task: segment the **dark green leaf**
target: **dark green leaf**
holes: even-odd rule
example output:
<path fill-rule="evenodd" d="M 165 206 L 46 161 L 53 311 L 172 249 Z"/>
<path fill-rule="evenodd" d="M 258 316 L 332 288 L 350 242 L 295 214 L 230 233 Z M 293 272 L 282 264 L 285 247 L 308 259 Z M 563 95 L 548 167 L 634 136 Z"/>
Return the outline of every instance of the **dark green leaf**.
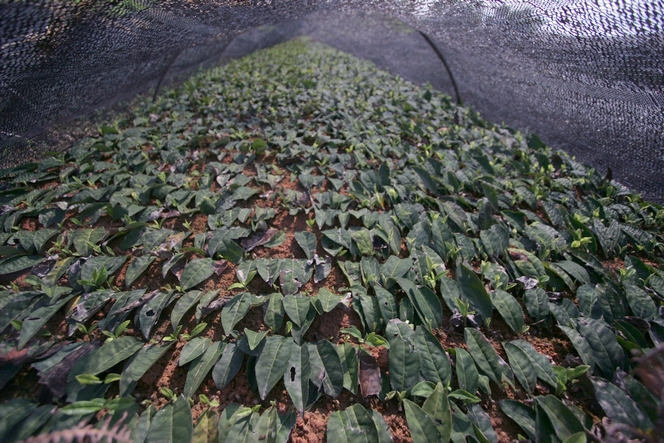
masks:
<path fill-rule="evenodd" d="M 214 367 L 212 374 L 213 379 L 218 389 L 223 389 L 235 376 L 241 368 L 244 356 L 235 343 L 229 343 L 224 349 L 221 357 Z"/>
<path fill-rule="evenodd" d="M 269 392 L 282 377 L 288 367 L 292 346 L 295 346 L 292 339 L 279 336 L 268 337 L 260 355 L 256 363 L 256 378 L 258 386 L 260 398 L 264 400 Z"/>
<path fill-rule="evenodd" d="M 613 384 L 603 379 L 593 377 L 591 380 L 595 390 L 595 394 L 598 402 L 606 414 L 613 422 L 622 423 L 637 429 L 647 430 L 652 428 L 653 424 L 648 417 L 633 399 L 628 396 L 625 392 Z"/>
<path fill-rule="evenodd" d="M 492 315 L 492 306 L 491 299 L 487 293 L 485 288 L 482 282 L 472 270 L 462 263 L 457 270 L 457 282 L 459 290 L 462 296 L 466 298 L 487 323 L 489 323 Z"/>
<path fill-rule="evenodd" d="M 173 443 L 188 442 L 192 440 L 193 430 L 192 413 L 188 402 L 185 398 L 179 397 L 176 402 L 168 404 L 156 413 L 150 423 L 150 430 L 147 436 L 146 443 Z"/>
<path fill-rule="evenodd" d="M 183 290 L 186 291 L 194 287 L 212 276 L 214 272 L 213 262 L 211 258 L 204 258 L 202 259 L 194 259 L 185 266 L 180 281 Z"/>
<path fill-rule="evenodd" d="M 184 396 L 189 398 L 193 396 L 198 388 L 222 354 L 225 346 L 225 342 L 213 342 L 205 351 L 204 353 L 192 361 L 189 368 L 183 392 Z"/>

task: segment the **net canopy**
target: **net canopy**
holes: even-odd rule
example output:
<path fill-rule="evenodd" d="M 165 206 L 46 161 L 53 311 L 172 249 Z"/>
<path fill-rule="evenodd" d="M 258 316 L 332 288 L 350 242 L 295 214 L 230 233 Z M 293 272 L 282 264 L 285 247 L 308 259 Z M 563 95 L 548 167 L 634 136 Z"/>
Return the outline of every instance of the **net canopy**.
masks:
<path fill-rule="evenodd" d="M 656 202 L 664 202 L 664 2 L 648 0 L 473 0 L 384 0 L 362 1 L 334 0 L 195 1 L 117 0 L 1 0 L 0 11 L 0 163 L 7 167 L 39 156 L 42 152 L 71 147 L 77 137 L 77 130 L 57 130 L 78 117 L 93 115 L 97 110 L 180 79 L 194 71 L 303 35 L 373 61 L 379 66 L 416 83 L 427 83 L 480 112 L 486 119 L 537 134 L 546 143 L 567 152 Z"/>

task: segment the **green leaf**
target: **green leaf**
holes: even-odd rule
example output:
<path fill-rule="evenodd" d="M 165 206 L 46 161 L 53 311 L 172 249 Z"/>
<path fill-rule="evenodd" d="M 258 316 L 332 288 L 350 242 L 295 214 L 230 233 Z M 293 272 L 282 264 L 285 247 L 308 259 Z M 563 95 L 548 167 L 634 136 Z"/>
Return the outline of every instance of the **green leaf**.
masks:
<path fill-rule="evenodd" d="M 198 303 L 205 294 L 204 292 L 195 290 L 194 291 L 190 291 L 181 296 L 175 304 L 171 313 L 170 319 L 173 330 L 176 330 L 185 314 Z"/>
<path fill-rule="evenodd" d="M 105 403 L 105 399 L 93 399 L 95 400 L 84 401 L 80 401 L 72 403 L 60 409 L 64 415 L 73 415 L 77 416 L 82 415 L 92 414 L 97 412 L 104 408 Z"/>
<path fill-rule="evenodd" d="M 312 233 L 308 231 L 297 231 L 294 235 L 295 239 L 304 252 L 306 256 L 309 260 L 313 259 L 316 252 L 316 236 Z"/>
<path fill-rule="evenodd" d="M 528 393 L 532 393 L 536 386 L 537 378 L 537 374 L 530 358 L 522 349 L 510 343 L 507 342 L 503 344 L 510 365 L 516 377 L 522 386 Z"/>
<path fill-rule="evenodd" d="M 267 248 L 274 248 L 279 246 L 284 243 L 287 239 L 287 235 L 286 235 L 285 231 L 278 231 L 268 242 L 263 245 Z"/>
<path fill-rule="evenodd" d="M 357 350 L 353 345 L 346 343 L 341 343 L 335 348 L 338 355 L 342 370 L 343 387 L 355 395 L 357 391 L 359 380 Z M 316 380 L 311 380 L 315 383 L 316 383 Z"/>
<path fill-rule="evenodd" d="M 604 321 L 587 318 L 582 318 L 578 320 L 579 332 L 587 341 L 591 349 L 595 363 L 595 368 L 605 377 L 611 378 L 618 367 L 622 367 L 624 360 L 624 353 L 615 336 L 608 326 Z M 584 361 L 587 365 L 592 366 L 588 363 Z"/>
<path fill-rule="evenodd" d="M 204 258 L 202 259 L 194 259 L 187 264 L 184 269 L 180 280 L 180 284 L 185 292 L 186 291 L 194 287 L 212 276 L 214 272 L 214 268 L 212 265 L 213 260 L 210 258 Z"/>
<path fill-rule="evenodd" d="M 572 343 L 583 362 L 590 367 L 590 371 L 593 372 L 595 365 L 595 357 L 593 351 L 590 346 L 587 340 L 573 328 L 560 325 L 559 324 L 559 328 L 565 333 Z"/>
<path fill-rule="evenodd" d="M 349 345 L 341 345 L 348 347 L 340 350 L 333 344 L 326 340 L 321 340 L 315 346 L 309 343 L 309 351 L 311 371 L 310 379 L 318 388 L 322 387 L 327 395 L 333 398 L 339 397 L 344 387 L 347 387 L 346 378 L 350 378 L 354 377 L 355 382 L 354 386 L 357 387 L 358 377 L 357 360 L 355 359 L 354 348 Z M 353 357 L 342 359 L 339 354 L 346 349 L 353 352 Z M 349 373 L 348 368 L 343 366 L 349 364 L 354 365 L 354 373 Z"/>
<path fill-rule="evenodd" d="M 426 329 L 420 326 L 415 330 L 415 337 L 420 359 L 421 366 L 420 370 L 423 379 L 435 383 L 442 383 L 445 387 L 450 384 L 452 373 L 450 362 L 445 351 L 440 343 L 433 334 Z"/>
<path fill-rule="evenodd" d="M 183 366 L 188 363 L 197 358 L 205 352 L 212 343 L 210 339 L 206 337 L 196 337 L 191 340 L 182 348 L 178 362 L 178 366 Z"/>
<path fill-rule="evenodd" d="M 213 368 L 212 375 L 214 382 L 218 389 L 222 389 L 233 379 L 240 369 L 244 359 L 244 355 L 234 343 L 228 343 L 224 349 L 220 359 Z"/>
<path fill-rule="evenodd" d="M 386 325 L 391 319 L 399 318 L 398 306 L 396 300 L 393 294 L 380 286 L 376 285 L 374 289 L 378 303 L 379 309 Z"/>
<path fill-rule="evenodd" d="M 266 325 L 275 331 L 279 330 L 282 326 L 285 314 L 285 311 L 283 307 L 283 295 L 279 293 L 274 293 L 270 295 L 267 307 L 265 310 L 263 319 Z"/>
<path fill-rule="evenodd" d="M 217 361 L 222 354 L 225 346 L 225 342 L 213 342 L 205 351 L 202 355 L 193 360 L 189 368 L 183 392 L 183 395 L 188 398 L 193 397 L 196 391 Z"/>
<path fill-rule="evenodd" d="M 416 404 L 407 399 L 404 399 L 403 404 L 409 429 L 413 443 L 437 443 L 443 441 L 435 422 L 425 411 Z"/>
<path fill-rule="evenodd" d="M 188 402 L 184 397 L 180 397 L 173 403 L 168 404 L 158 411 L 154 416 L 150 423 L 150 430 L 147 436 L 146 443 L 171 443 L 190 442 L 193 434 L 193 423 L 191 410 Z"/>
<path fill-rule="evenodd" d="M 477 392 L 479 385 L 479 376 L 477 368 L 470 354 L 465 350 L 461 348 L 455 348 L 457 380 L 460 388 L 473 394 Z"/>
<path fill-rule="evenodd" d="M 308 348 L 306 345 L 302 346 L 295 344 L 291 346 L 291 356 L 286 370 L 284 374 L 284 384 L 297 411 L 303 415 L 309 396 L 309 390 L 311 371 Z"/>
<path fill-rule="evenodd" d="M 264 400 L 269 392 L 282 377 L 288 366 L 291 353 L 292 346 L 295 346 L 291 338 L 276 336 L 272 336 L 267 338 L 261 353 L 257 360 L 255 370 L 260 398 Z"/>
<path fill-rule="evenodd" d="M 415 341 L 415 334 L 408 324 L 397 319 L 393 319 L 387 324 L 386 331 L 386 337 L 390 345 L 389 354 L 389 368 L 390 382 L 392 389 L 399 392 L 404 391 L 408 391 L 419 382 L 420 364 L 420 360 Z"/>
<path fill-rule="evenodd" d="M 546 292 L 540 288 L 525 290 L 524 301 L 529 314 L 535 321 L 539 321 L 548 318 L 549 314 L 549 301 Z"/>
<path fill-rule="evenodd" d="M 520 334 L 523 330 L 524 316 L 522 308 L 516 299 L 510 294 L 502 290 L 496 290 L 491 293 L 491 298 L 493 306 L 498 312 L 508 325 L 516 334 Z"/>
<path fill-rule="evenodd" d="M 613 422 L 626 424 L 631 427 L 644 430 L 648 430 L 653 428 L 653 424 L 648 417 L 633 399 L 628 396 L 623 390 L 608 381 L 598 378 L 592 376 L 591 381 L 595 390 L 595 394 L 598 402 L 606 414 Z"/>
<path fill-rule="evenodd" d="M 417 311 L 419 316 L 425 324 L 430 324 L 432 329 L 436 329 L 442 327 L 442 306 L 436 294 L 429 288 L 425 286 L 418 288 L 409 280 L 401 278 L 396 280 L 399 285 L 404 291 Z"/>
<path fill-rule="evenodd" d="M 626 297 L 629 305 L 632 311 L 635 316 L 647 320 L 654 320 L 658 315 L 658 310 L 651 296 L 650 296 L 643 290 L 633 283 L 628 281 L 624 285 Z"/>
<path fill-rule="evenodd" d="M 491 379 L 495 384 L 500 385 L 504 374 L 510 378 L 511 372 L 508 366 L 499 356 L 491 344 L 481 332 L 475 329 L 469 328 L 464 329 L 464 335 L 468 350 L 477 365 L 478 369 Z"/>
<path fill-rule="evenodd" d="M 67 394 L 69 399 L 76 401 L 75 397 L 82 386 L 75 381 L 77 375 L 86 374 L 97 375 L 111 368 L 117 364 L 130 357 L 142 348 L 143 343 L 135 338 L 130 336 L 123 336 L 108 342 L 99 348 L 85 355 L 76 361 L 68 375 Z"/>
<path fill-rule="evenodd" d="M 371 409 L 371 413 L 378 436 L 377 443 L 393 443 L 393 438 L 388 426 L 385 420 L 381 414 L 375 410 Z"/>
<path fill-rule="evenodd" d="M 336 294 L 326 288 L 321 288 L 315 297 L 314 307 L 316 308 L 319 314 L 330 312 L 340 303 L 341 303 L 344 297 Z"/>
<path fill-rule="evenodd" d="M 557 386 L 557 377 L 548 358 L 540 353 L 529 343 L 523 340 L 513 340 L 508 344 L 521 350 L 528 357 L 537 377 L 554 388 Z"/>
<path fill-rule="evenodd" d="M 73 244 L 75 249 L 81 256 L 86 257 L 92 255 L 94 252 L 93 246 L 95 246 L 99 243 L 106 237 L 107 233 L 104 228 L 96 228 L 94 229 L 85 229 L 70 231 L 69 235 L 70 245 Z"/>
<path fill-rule="evenodd" d="M 64 298 L 51 305 L 41 307 L 28 314 L 28 315 L 23 321 L 17 346 L 20 351 L 48 321 L 52 317 L 60 310 L 65 303 L 72 299 L 73 295 Z"/>
<path fill-rule="evenodd" d="M 248 291 L 243 293 L 239 294 L 232 299 L 223 307 L 221 317 L 222 327 L 226 335 L 230 335 L 235 325 L 245 317 L 251 307 L 252 296 Z"/>
<path fill-rule="evenodd" d="M 333 411 L 328 420 L 326 436 L 328 442 L 349 443 L 372 443 L 377 442 L 379 438 L 375 423 L 371 414 L 360 404 L 355 404 L 342 411 Z"/>
<path fill-rule="evenodd" d="M 141 348 L 132 358 L 128 360 L 123 369 L 120 380 L 119 387 L 119 392 L 122 397 L 130 395 L 138 382 L 142 377 L 161 357 L 171 346 L 174 342 L 169 343 L 148 345 Z"/>
<path fill-rule="evenodd" d="M 218 413 L 210 409 L 203 412 L 199 417 L 196 425 L 193 430 L 192 443 L 218 443 L 218 427 L 219 417 Z"/>
<path fill-rule="evenodd" d="M 309 297 L 304 295 L 288 295 L 283 298 L 283 306 L 286 313 L 294 324 L 301 326 L 306 322 L 307 315 L 312 306 L 311 305 L 311 301 Z"/>
<path fill-rule="evenodd" d="M 574 434 L 573 434 L 569 437 L 562 442 L 564 443 L 586 443 L 587 441 L 586 433 L 584 432 L 579 432 Z"/>
<path fill-rule="evenodd" d="M 468 406 L 468 411 L 467 415 L 470 420 L 481 432 L 488 442 L 493 443 L 498 443 L 498 437 L 491 424 L 491 420 L 487 413 L 482 408 L 479 404 L 473 404 Z"/>
<path fill-rule="evenodd" d="M 89 374 L 82 374 L 76 376 L 76 379 L 80 384 L 87 385 L 101 384 L 102 382 L 100 378 L 95 375 Z"/>
<path fill-rule="evenodd" d="M 556 436 L 563 441 L 572 435 L 579 432 L 584 432 L 584 428 L 582 424 L 572 411 L 558 399 L 551 395 L 535 397 L 535 401 L 543 410 L 553 426 Z"/>
<path fill-rule="evenodd" d="M 464 264 L 460 265 L 457 270 L 457 282 L 459 290 L 462 296 L 466 298 L 488 324 L 492 315 L 492 305 L 491 300 L 482 282 L 473 271 Z"/>
<path fill-rule="evenodd" d="M 512 400 L 501 400 L 499 404 L 502 411 L 522 428 L 526 434 L 531 440 L 535 441 L 536 437 L 535 412 L 528 406 L 518 401 Z"/>
<path fill-rule="evenodd" d="M 40 256 L 15 256 L 0 263 L 0 275 L 5 275 L 14 273 L 28 269 L 40 263 L 46 259 Z"/>
<path fill-rule="evenodd" d="M 262 341 L 268 333 L 270 331 L 255 332 L 244 327 L 244 333 L 247 338 L 247 342 L 250 350 L 254 350 Z"/>
<path fill-rule="evenodd" d="M 449 401 L 447 394 L 447 390 L 444 386 L 444 384 L 439 382 L 431 394 L 423 404 L 422 409 L 429 417 L 433 419 L 441 438 L 441 442 L 448 442 L 452 432 L 452 419 Z"/>
<path fill-rule="evenodd" d="M 38 405 L 26 399 L 20 398 L 22 399 L 13 399 L 0 404 L 0 441 L 8 441 L 10 436 L 9 433 L 15 425 L 21 422 L 33 413 Z"/>
<path fill-rule="evenodd" d="M 134 259 L 129 265 L 126 271 L 125 280 L 125 287 L 129 288 L 136 279 L 156 260 L 156 256 L 141 256 Z"/>
<path fill-rule="evenodd" d="M 140 309 L 137 316 L 139 321 L 140 329 L 144 338 L 149 340 L 150 332 L 154 325 L 159 319 L 162 311 L 173 299 L 173 291 L 167 291 L 165 292 L 160 292 L 144 304 Z"/>
<path fill-rule="evenodd" d="M 393 255 L 391 255 L 381 267 L 381 279 L 384 287 L 389 289 L 393 286 L 397 279 L 403 277 L 410 269 L 412 262 L 406 259 L 401 259 Z"/>

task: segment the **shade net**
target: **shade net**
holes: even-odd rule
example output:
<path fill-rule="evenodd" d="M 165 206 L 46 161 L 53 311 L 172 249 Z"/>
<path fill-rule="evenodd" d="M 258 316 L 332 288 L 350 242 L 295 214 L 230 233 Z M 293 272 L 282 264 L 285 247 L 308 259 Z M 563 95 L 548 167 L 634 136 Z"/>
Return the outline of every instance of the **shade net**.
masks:
<path fill-rule="evenodd" d="M 419 84 L 428 83 L 479 111 L 484 118 L 539 135 L 545 143 L 565 151 L 655 201 L 664 202 L 664 2 L 643 0 L 471 1 L 399 0 L 351 1 L 333 0 L 235 1 L 156 1 L 144 0 L 100 1 L 87 0 L 9 1 L 0 1 L 0 166 L 10 166 L 39 157 L 46 151 L 66 149 L 87 131 L 78 119 L 82 117 L 93 127 L 100 110 L 141 93 L 152 94 L 198 70 L 303 35 L 374 62 L 381 67 Z"/>

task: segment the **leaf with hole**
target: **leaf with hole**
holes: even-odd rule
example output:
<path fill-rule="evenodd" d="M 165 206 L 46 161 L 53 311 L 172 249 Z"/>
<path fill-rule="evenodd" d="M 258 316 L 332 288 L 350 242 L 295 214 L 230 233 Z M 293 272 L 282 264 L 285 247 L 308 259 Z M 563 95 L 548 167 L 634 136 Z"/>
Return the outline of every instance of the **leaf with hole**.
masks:
<path fill-rule="evenodd" d="M 137 314 L 138 321 L 143 337 L 147 340 L 149 339 L 151 330 L 160 317 L 161 313 L 170 303 L 173 299 L 173 291 L 164 291 L 159 293 L 149 300 L 142 306 Z"/>
<path fill-rule="evenodd" d="M 285 373 L 283 374 L 285 387 L 295 407 L 302 416 L 309 396 L 309 392 L 311 369 L 308 348 L 306 345 L 300 346 L 294 343 L 291 347 L 291 355 Z"/>
<path fill-rule="evenodd" d="M 283 376 L 288 366 L 291 353 L 292 346 L 296 346 L 290 337 L 273 336 L 267 338 L 260 355 L 256 363 L 255 372 L 260 397 L 263 401 L 269 392 Z"/>

